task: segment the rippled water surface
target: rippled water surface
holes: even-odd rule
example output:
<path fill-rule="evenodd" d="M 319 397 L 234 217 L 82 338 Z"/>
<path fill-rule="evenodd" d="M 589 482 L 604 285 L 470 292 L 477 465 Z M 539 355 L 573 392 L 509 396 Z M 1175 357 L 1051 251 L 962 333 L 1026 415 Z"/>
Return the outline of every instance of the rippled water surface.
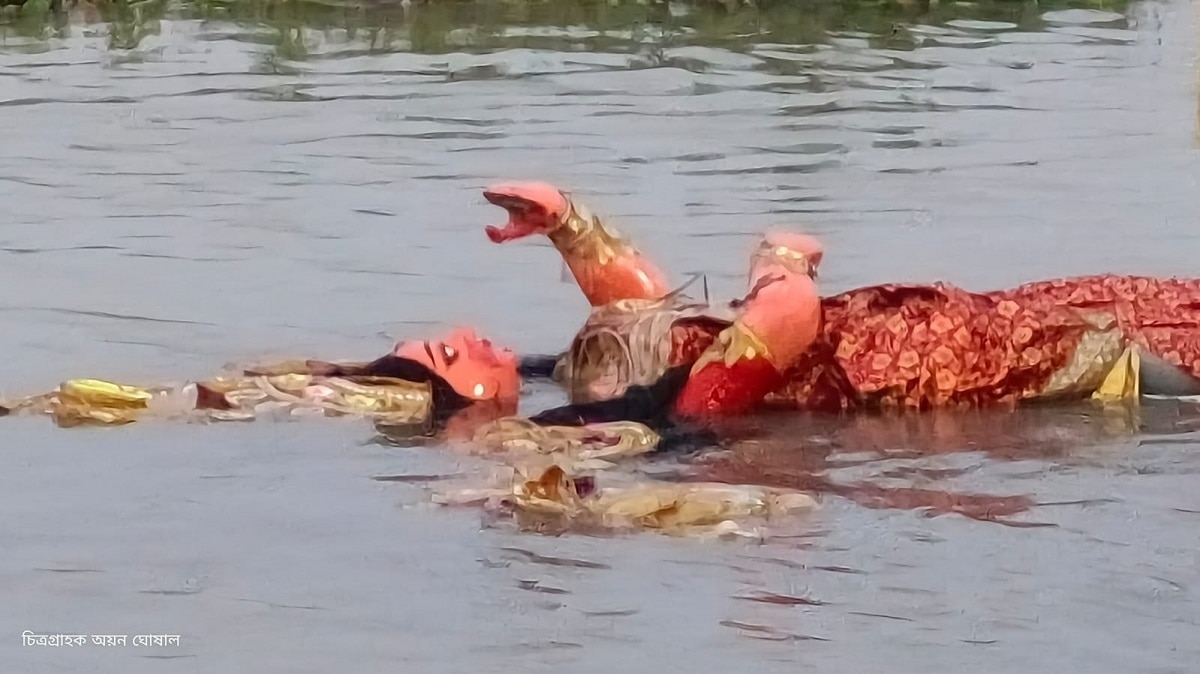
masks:
<path fill-rule="evenodd" d="M 28 393 L 78 375 L 151 382 L 207 375 L 225 363 L 277 356 L 370 357 L 398 338 L 465 321 L 527 353 L 560 349 L 586 310 L 545 244 L 490 245 L 481 227 L 504 216 L 478 195 L 492 181 L 536 177 L 566 186 L 628 232 L 677 276 L 703 270 L 719 295 L 739 292 L 751 237 L 770 223 L 801 225 L 827 241 L 822 283 L 829 293 L 876 281 L 944 279 L 980 289 L 1087 271 L 1200 274 L 1200 109 L 1197 23 L 1186 0 L 1121 4 L 946 3 L 889 7 L 828 3 L 762 9 L 560 2 L 528 5 L 492 2 L 378 7 L 153 1 L 69 7 L 69 19 L 8 10 L 0 27 L 0 340 L 0 393 Z M 1194 671 L 1199 657 L 1200 410 L 1190 402 L 1148 405 L 1135 416 L 1082 409 L 930 416 L 895 422 L 797 417 L 723 458 L 725 475 L 827 491 L 807 536 L 759 545 L 664 538 L 541 537 L 482 527 L 476 512 L 427 509 L 421 486 L 373 481 L 379 474 L 455 472 L 461 463 L 440 450 L 373 446 L 369 425 L 341 420 L 63 431 L 40 419 L 5 419 L 1 433 L 0 670 L 7 672 L 658 671 Z M 22 648 L 21 630 L 76 633 L 180 633 L 178 648 Z M 819 605 L 780 606 L 737 598 L 761 590 L 816 599 Z M 598 568 L 548 564 L 536 555 L 592 560 Z M 554 403 L 557 392 L 539 388 L 525 410 Z"/>

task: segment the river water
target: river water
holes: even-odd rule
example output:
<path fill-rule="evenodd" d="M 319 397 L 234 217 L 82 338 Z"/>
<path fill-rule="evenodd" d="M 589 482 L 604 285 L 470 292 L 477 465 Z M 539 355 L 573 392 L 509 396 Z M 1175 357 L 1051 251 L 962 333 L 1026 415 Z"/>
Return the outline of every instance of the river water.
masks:
<path fill-rule="evenodd" d="M 784 8 L 479 3 L 373 7 L 154 1 L 70 8 L 70 21 L 9 13 L 0 27 L 0 317 L 0 394 L 32 393 L 72 376 L 155 382 L 208 375 L 224 364 L 284 356 L 373 358 L 397 338 L 464 322 L 527 353 L 561 349 L 586 309 L 544 242 L 490 245 L 481 228 L 505 217 L 479 197 L 490 181 L 536 178 L 559 183 L 617 223 L 678 278 L 702 270 L 716 295 L 739 292 L 751 238 L 768 224 L 802 226 L 827 242 L 821 282 L 828 293 L 878 281 L 944 279 L 979 290 L 1069 273 L 1200 274 L 1200 109 L 1197 20 L 1187 0 L 1119 4 L 907 3 L 890 8 L 830 3 Z M 819 478 L 861 487 L 824 497 L 805 537 L 757 544 L 657 537 L 546 537 L 481 526 L 477 512 L 426 508 L 421 486 L 373 481 L 378 474 L 455 472 L 462 462 L 439 450 L 372 445 L 369 425 L 340 421 L 59 430 L 43 419 L 5 419 L 1 432 L 0 669 L 6 672 L 655 671 L 1194 671 L 1200 654 L 1199 407 L 1189 402 L 1147 405 L 1135 415 L 1081 408 L 884 420 L 799 418 L 765 430 L 719 469 L 747 480 L 804 486 Z M 179 647 L 53 648 L 20 646 L 21 631 L 182 635 Z M 738 598 L 758 590 L 814 598 L 819 605 L 777 605 Z M 557 392 L 539 388 L 524 410 L 555 403 Z M 551 564 L 536 555 L 591 560 L 598 568 Z"/>

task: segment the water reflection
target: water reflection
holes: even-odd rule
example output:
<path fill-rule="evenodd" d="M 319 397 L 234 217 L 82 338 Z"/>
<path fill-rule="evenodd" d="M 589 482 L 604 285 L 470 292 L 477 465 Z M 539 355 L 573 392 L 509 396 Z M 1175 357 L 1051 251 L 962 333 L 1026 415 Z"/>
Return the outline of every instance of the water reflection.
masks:
<path fill-rule="evenodd" d="M 976 48 L 995 44 L 1005 31 L 1037 31 L 1081 25 L 1101 26 L 1092 34 L 1103 40 L 1103 28 L 1124 27 L 1123 2 L 1096 2 L 1097 10 L 1081 9 L 1090 3 L 1066 0 L 1034 4 L 992 0 L 970 3 L 941 3 L 924 0 L 893 2 L 823 2 L 742 4 L 716 2 L 613 3 L 568 1 L 483 3 L 470 1 L 381 3 L 196 0 L 168 5 L 164 0 L 30 0 L 5 7 L 6 24 L 19 36 L 38 38 L 67 37 L 67 23 L 108 26 L 110 49 L 136 49 L 147 36 L 158 34 L 160 21 L 196 19 L 211 23 L 261 27 L 267 31 L 242 36 L 272 46 L 276 58 L 300 61 L 312 56 L 384 53 L 397 51 L 432 54 L 453 52 L 484 53 L 501 48 L 547 49 L 557 51 L 636 51 L 645 55 L 645 65 L 686 67 L 697 62 L 665 57 L 664 49 L 702 44 L 737 51 L 758 43 L 807 45 L 859 43 L 873 49 L 910 51 L 922 47 L 942 46 Z"/>
<path fill-rule="evenodd" d="M 916 509 L 932 516 L 955 513 L 974 519 L 1026 526 L 1038 523 L 1010 518 L 1040 505 L 1038 499 L 1026 494 L 985 494 L 960 491 L 955 485 L 977 483 L 976 470 L 1004 474 L 1006 480 L 1083 466 L 1106 467 L 1142 442 L 1195 444 L 1200 430 L 1200 402 L 1153 400 L 1141 407 L 1085 405 L 1022 408 L 1018 410 L 939 411 L 926 414 L 866 414 L 848 418 L 824 415 L 791 415 L 725 422 L 724 435 L 734 438 L 725 452 L 701 458 L 689 479 L 758 484 L 808 490 L 844 497 L 868 508 Z"/>

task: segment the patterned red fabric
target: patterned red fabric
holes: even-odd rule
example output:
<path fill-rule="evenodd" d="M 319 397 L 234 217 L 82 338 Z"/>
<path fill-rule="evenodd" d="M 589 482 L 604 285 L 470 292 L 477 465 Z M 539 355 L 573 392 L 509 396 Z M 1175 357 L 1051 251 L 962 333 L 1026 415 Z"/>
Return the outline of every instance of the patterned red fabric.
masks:
<path fill-rule="evenodd" d="M 1091 309 L 1113 315 L 1125 335 L 1151 352 L 1200 376 L 1200 281 L 1102 275 L 1037 282 L 1002 291 L 975 294 L 943 283 L 924 286 L 881 285 L 859 289 L 824 299 L 823 335 L 802 361 L 786 373 L 787 384 L 768 401 L 791 407 L 837 410 L 871 406 L 928 407 L 1011 403 L 1037 395 L 1053 373 L 1065 365 L 1088 326 L 1076 309 Z"/>
<path fill-rule="evenodd" d="M 698 360 L 702 353 L 712 345 L 720 331 L 724 326 L 723 322 L 684 319 L 673 323 L 670 334 L 672 345 L 670 363 L 672 367 L 683 365 L 690 366 Z"/>
<path fill-rule="evenodd" d="M 994 297 L 1010 299 L 1026 304 L 1050 304 L 1083 308 L 1107 308 L 1114 312 L 1125 336 L 1152 353 L 1200 378 L 1200 279 L 1161 279 L 1137 276 L 1100 275 L 1059 279 L 1026 284 L 1010 290 L 988 293 Z"/>
<path fill-rule="evenodd" d="M 766 361 L 741 361 L 730 368 L 714 363 L 692 377 L 676 405 L 679 413 L 698 416 L 745 411 L 764 397 L 771 405 L 833 411 L 873 407 L 910 407 L 921 408 L 1010 404 L 1038 396 L 1052 375 L 1067 363 L 1082 335 L 1091 327 L 1077 310 L 1099 311 L 1115 317 L 1124 335 L 1152 353 L 1200 377 L 1200 279 L 1157 279 L 1142 277 L 1103 275 L 1041 281 L 999 291 L 974 293 L 949 285 L 881 285 L 862 288 L 823 299 L 823 331 L 806 355 L 783 375 L 783 385 L 768 395 L 765 391 L 775 372 Z M 672 332 L 674 364 L 692 363 L 712 344 L 720 326 L 703 324 L 678 325 Z"/>

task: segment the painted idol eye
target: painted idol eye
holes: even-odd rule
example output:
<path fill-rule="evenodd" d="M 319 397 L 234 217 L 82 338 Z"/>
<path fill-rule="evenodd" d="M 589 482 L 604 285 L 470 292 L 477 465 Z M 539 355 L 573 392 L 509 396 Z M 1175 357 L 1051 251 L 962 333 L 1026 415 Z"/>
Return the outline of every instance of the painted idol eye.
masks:
<path fill-rule="evenodd" d="M 447 345 L 443 344 L 441 346 L 446 365 L 449 366 L 453 365 L 457 361 L 459 353 L 455 349 Z"/>

